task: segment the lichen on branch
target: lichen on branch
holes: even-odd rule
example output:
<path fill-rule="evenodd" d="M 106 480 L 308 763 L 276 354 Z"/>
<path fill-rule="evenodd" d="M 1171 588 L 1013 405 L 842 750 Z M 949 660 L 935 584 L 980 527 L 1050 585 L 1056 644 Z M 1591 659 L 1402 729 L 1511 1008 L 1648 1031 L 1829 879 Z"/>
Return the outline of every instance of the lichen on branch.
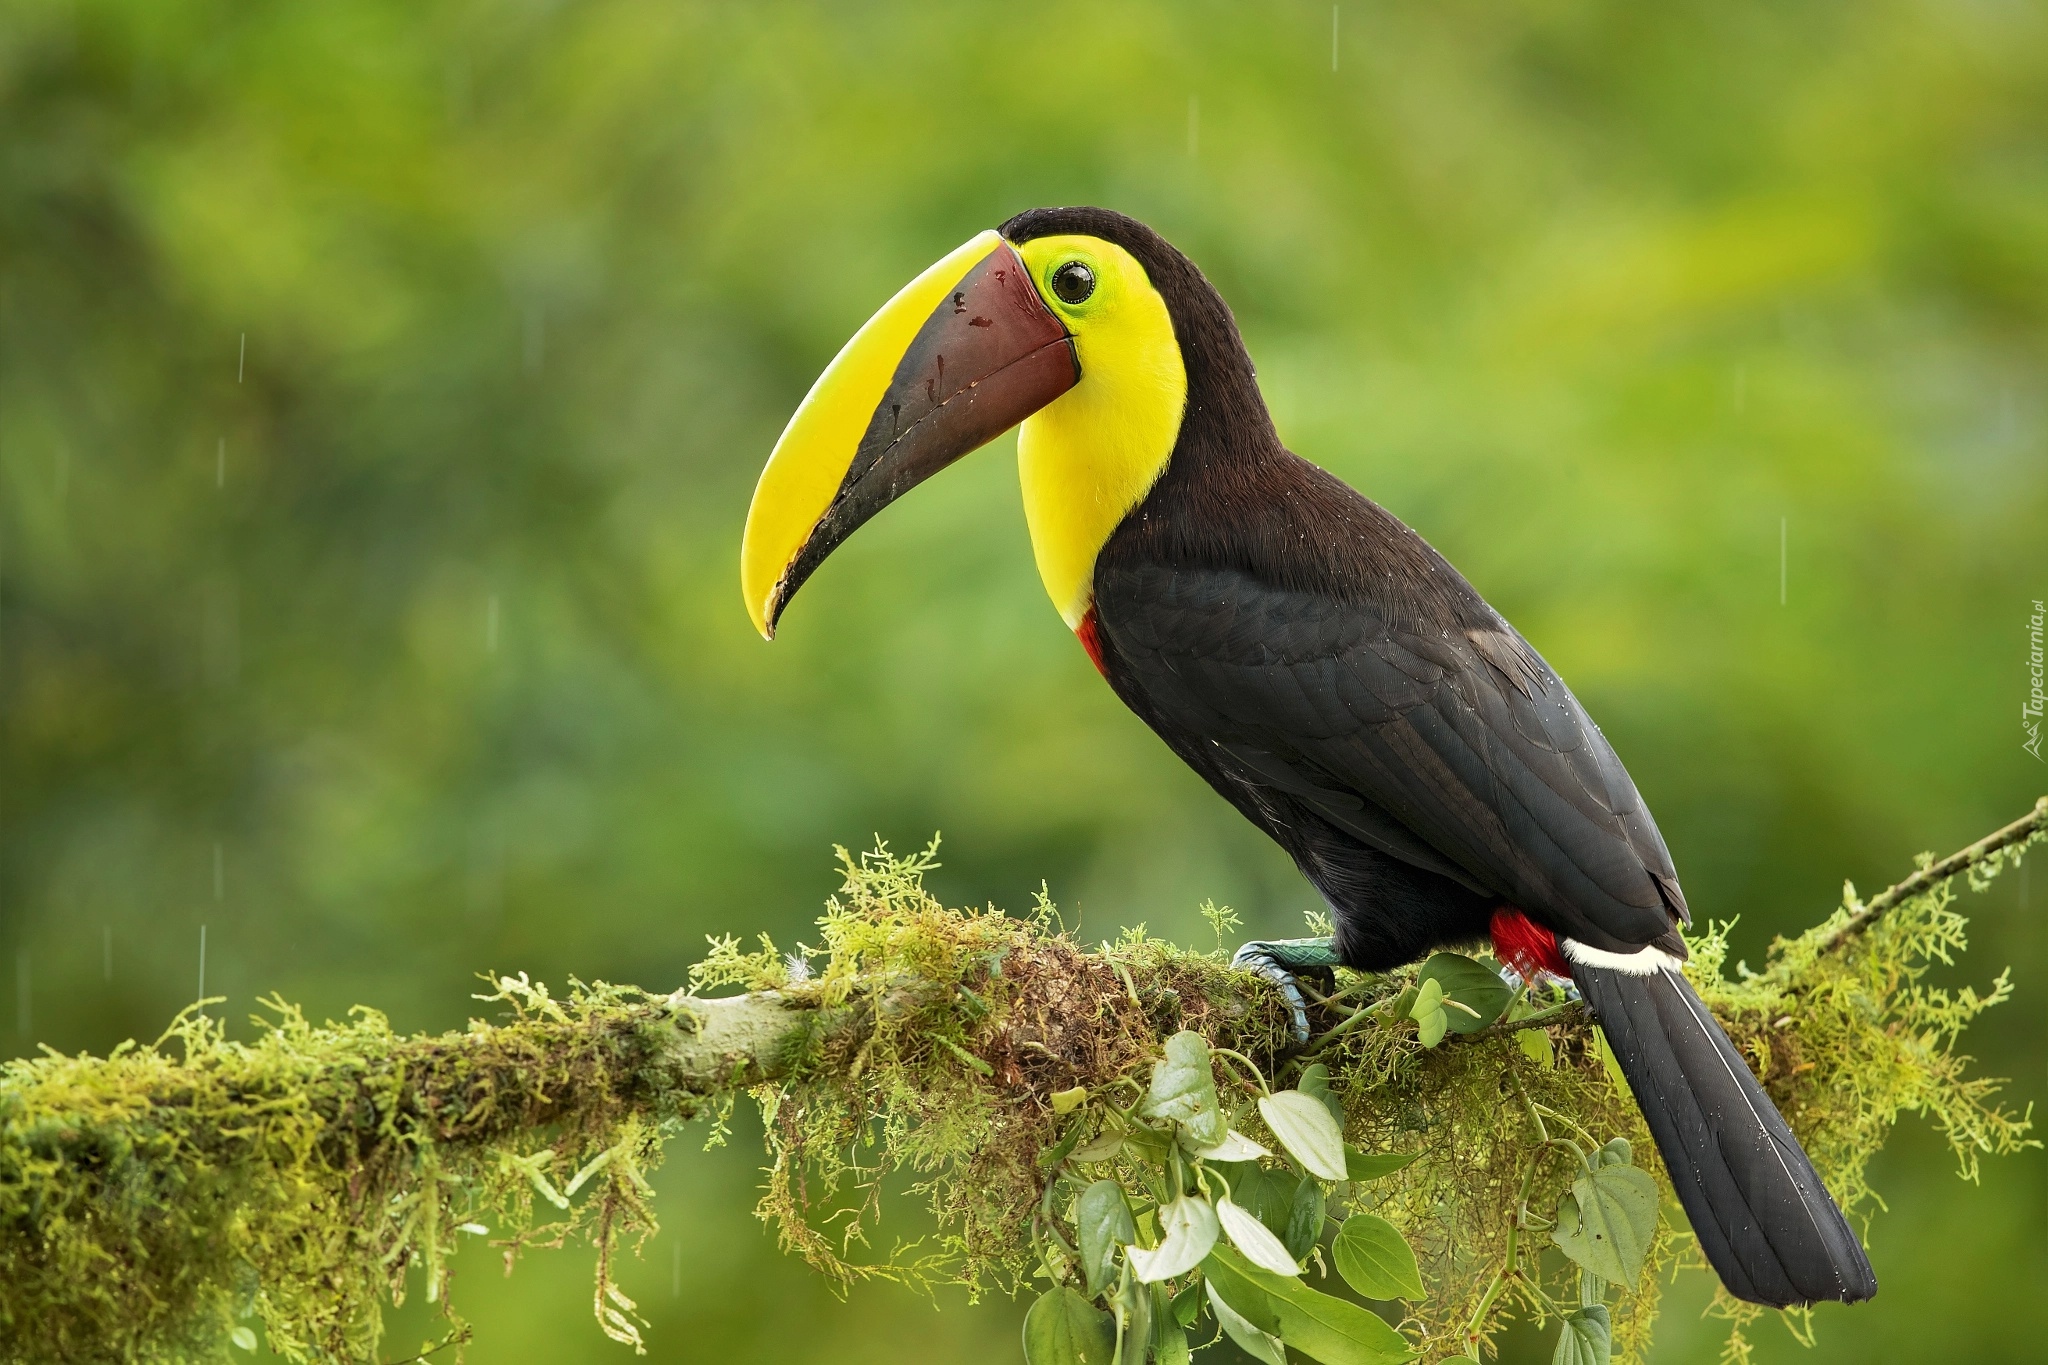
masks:
<path fill-rule="evenodd" d="M 383 1306 L 416 1291 L 448 1311 L 446 1261 L 466 1237 L 500 1247 L 509 1271 L 526 1250 L 584 1241 L 596 1248 L 595 1309 L 602 1331 L 637 1348 L 644 1327 L 611 1276 L 614 1257 L 654 1231 L 646 1176 L 683 1124 L 751 1095 L 764 1116 L 770 1174 L 761 1209 L 785 1243 L 840 1283 L 884 1275 L 921 1286 L 1009 1290 L 1068 1271 L 1048 1249 L 1067 1237 L 1075 1188 L 1128 1160 L 1097 1140 L 1172 1033 L 1191 1029 L 1276 1082 L 1301 1072 L 1282 999 L 1264 979 L 1136 930 L 1089 949 L 1061 930 L 1049 900 L 1025 917 L 944 908 L 923 889 L 935 850 L 900 859 L 881 850 L 842 859 L 845 883 L 820 920 L 820 945 L 788 955 L 719 939 L 685 990 L 664 996 L 598 982 L 557 998 L 522 976 L 493 978 L 482 998 L 497 1016 L 443 1036 L 400 1036 L 373 1010 L 316 1026 L 274 998 L 245 1039 L 191 1009 L 154 1042 L 98 1057 L 43 1054 L 0 1071 L 0 1360 L 175 1360 L 211 1354 L 259 1329 L 290 1360 L 376 1361 Z M 1316 1013 L 1318 1048 L 1358 1149 L 1422 1154 L 1398 1174 L 1340 1194 L 1392 1221 L 1420 1251 L 1427 1292 L 1398 1324 L 1426 1360 L 1473 1349 L 1513 1314 L 1554 1315 L 1566 1294 L 1539 1224 L 1572 1172 L 1548 1160 L 1532 1124 L 1633 1139 L 1640 1163 L 1656 1169 L 1639 1117 L 1603 1061 L 1597 1032 L 1559 996 L 1527 993 L 1509 1021 L 1428 1047 L 1399 1005 L 1415 996 L 1413 968 L 1376 978 L 1343 974 Z M 1947 1136 L 1967 1177 L 1981 1157 L 2029 1144 L 2026 1116 L 2008 1113 L 1955 1047 L 1964 1027 L 2011 988 L 1938 990 L 1924 976 L 1964 948 L 1952 877 L 1980 886 L 2042 834 L 2048 799 L 2025 821 L 1866 903 L 1855 900 L 1806 935 L 1776 944 L 1764 971 L 1723 978 L 1726 925 L 1694 938 L 1693 978 L 1853 1214 L 1875 1207 L 1865 1168 L 1900 1112 L 1920 1112 Z M 1668 1201 L 1648 1273 L 1613 1306 L 1617 1357 L 1647 1343 L 1660 1267 L 1692 1255 Z M 884 1255 L 872 1250 L 885 1186 L 900 1173 L 932 1208 L 926 1236 Z M 1265 1141 L 1244 1067 L 1216 1071 L 1232 1122 Z"/>

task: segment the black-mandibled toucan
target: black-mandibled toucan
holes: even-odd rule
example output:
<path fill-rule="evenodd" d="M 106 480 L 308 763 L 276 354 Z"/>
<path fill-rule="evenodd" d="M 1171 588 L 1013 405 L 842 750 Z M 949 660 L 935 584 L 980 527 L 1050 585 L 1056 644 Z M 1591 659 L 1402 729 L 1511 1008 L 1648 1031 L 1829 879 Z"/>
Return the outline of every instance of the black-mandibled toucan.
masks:
<path fill-rule="evenodd" d="M 1232 805 L 1283 847 L 1331 906 L 1337 961 L 1378 971 L 1490 935 L 1504 963 L 1572 980 L 1604 1026 L 1706 1255 L 1734 1295 L 1773 1306 L 1871 1297 L 1876 1280 L 1857 1239 L 1770 1099 L 1680 973 L 1688 911 L 1666 845 L 1627 772 L 1583 707 L 1536 651 L 1435 550 L 1389 512 L 1280 444 L 1228 305 L 1188 259 L 1145 225 L 1105 209 L 1033 209 L 969 241 L 907 285 L 852 338 L 813 386 L 770 456 L 750 509 L 742 555 L 743 594 L 756 627 L 768 636 L 796 590 L 842 540 L 908 488 L 1016 424 L 1023 497 L 1038 568 L 1055 605 L 1118 696 Z M 1260 944 L 1266 966 L 1302 967 L 1314 954 Z"/>

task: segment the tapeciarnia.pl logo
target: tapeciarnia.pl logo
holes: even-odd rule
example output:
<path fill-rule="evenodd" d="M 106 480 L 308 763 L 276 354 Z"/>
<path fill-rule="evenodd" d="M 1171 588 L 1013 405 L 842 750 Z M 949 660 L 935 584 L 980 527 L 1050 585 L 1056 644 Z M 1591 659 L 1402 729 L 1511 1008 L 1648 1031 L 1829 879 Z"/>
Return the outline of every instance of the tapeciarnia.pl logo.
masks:
<path fill-rule="evenodd" d="M 2030 675 L 2030 690 L 2028 698 L 2023 704 L 2022 723 L 2026 738 L 2022 747 L 2039 761 L 2043 761 L 2041 751 L 2041 728 L 2044 706 L 2044 655 L 2043 638 L 2044 618 L 2048 618 L 2048 605 L 2038 599 L 2032 602 L 2033 611 L 2030 618 L 2028 667 Z"/>

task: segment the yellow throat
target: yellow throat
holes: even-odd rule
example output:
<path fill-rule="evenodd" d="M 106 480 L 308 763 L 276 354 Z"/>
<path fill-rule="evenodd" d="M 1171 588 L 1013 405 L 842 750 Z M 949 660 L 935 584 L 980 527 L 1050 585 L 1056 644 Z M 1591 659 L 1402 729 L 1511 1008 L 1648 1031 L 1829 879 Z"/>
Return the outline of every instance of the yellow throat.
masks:
<path fill-rule="evenodd" d="M 1185 367 L 1167 306 L 1140 263 L 1120 246 L 1087 235 L 1035 238 L 1018 248 L 1045 298 L 1073 335 L 1082 378 L 1072 389 L 1021 423 L 1018 446 L 1023 501 L 1037 566 L 1048 594 L 1070 628 L 1078 629 L 1092 603 L 1092 581 L 1097 555 L 1121 521 L 1142 500 L 1164 470 L 1178 434 L 1186 399 Z M 1098 280 L 1094 292 L 1079 305 L 1064 304 L 1047 284 L 1053 270 L 1077 258 L 1088 265 Z"/>

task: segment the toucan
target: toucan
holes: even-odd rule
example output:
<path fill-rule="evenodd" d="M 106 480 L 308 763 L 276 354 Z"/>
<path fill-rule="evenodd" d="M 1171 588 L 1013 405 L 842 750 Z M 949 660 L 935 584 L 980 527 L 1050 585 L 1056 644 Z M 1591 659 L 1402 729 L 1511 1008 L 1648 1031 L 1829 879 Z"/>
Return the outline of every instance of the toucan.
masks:
<path fill-rule="evenodd" d="M 1281 444 L 1230 308 L 1196 265 L 1148 226 L 1110 209 L 1067 207 L 1028 210 L 949 253 L 888 300 L 831 361 L 792 416 L 761 473 L 742 538 L 742 589 L 755 627 L 769 639 L 789 601 L 838 544 L 907 490 L 1015 425 L 1024 508 L 1038 570 L 1053 603 L 1113 692 L 1213 789 L 1284 849 L 1329 906 L 1334 937 L 1247 945 L 1239 960 L 1281 978 L 1332 964 L 1381 973 L 1436 949 L 1491 940 L 1499 960 L 1524 977 L 1568 980 L 1603 1027 L 1706 1257 L 1736 1297 L 1773 1306 L 1870 1299 L 1877 1283 L 1861 1245 L 1783 1118 L 1681 973 L 1689 912 L 1667 844 L 1613 747 L 1555 670 L 1439 553 L 1387 510 Z"/>

